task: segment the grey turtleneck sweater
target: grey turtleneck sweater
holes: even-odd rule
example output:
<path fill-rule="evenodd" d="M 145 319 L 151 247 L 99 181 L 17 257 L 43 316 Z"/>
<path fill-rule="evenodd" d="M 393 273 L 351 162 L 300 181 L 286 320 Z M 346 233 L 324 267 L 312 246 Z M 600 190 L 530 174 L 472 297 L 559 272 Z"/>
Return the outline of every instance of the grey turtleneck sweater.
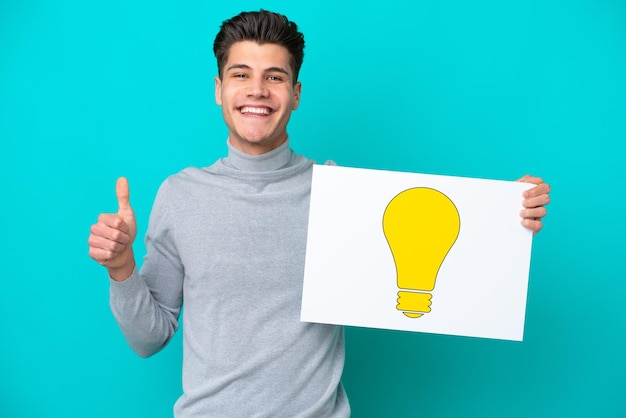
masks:
<path fill-rule="evenodd" d="M 293 153 L 288 142 L 262 156 L 246 155 L 229 146 L 228 156 L 205 169 L 189 168 L 167 179 L 159 189 L 150 218 L 146 241 L 146 254 L 141 269 L 124 282 L 111 282 L 110 299 L 112 311 L 131 347 L 141 356 L 150 356 L 164 347 L 178 328 L 179 312 L 184 301 L 183 328 L 183 393 L 174 407 L 175 417 L 348 417 L 351 410 L 340 382 L 344 361 L 343 331 L 341 327 L 299 322 L 313 161 Z"/>

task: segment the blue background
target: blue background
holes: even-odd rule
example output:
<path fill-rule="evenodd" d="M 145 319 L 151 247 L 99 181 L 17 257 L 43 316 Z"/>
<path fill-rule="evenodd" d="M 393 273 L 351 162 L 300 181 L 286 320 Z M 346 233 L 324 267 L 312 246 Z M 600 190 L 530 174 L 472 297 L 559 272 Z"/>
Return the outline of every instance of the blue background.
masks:
<path fill-rule="evenodd" d="M 333 159 L 340 165 L 511 180 L 528 173 L 541 176 L 554 187 L 544 230 L 534 240 L 524 343 L 354 328 L 347 329 L 347 361 L 344 379 L 355 417 L 626 417 L 626 340 L 624 260 L 624 141 L 626 137 L 626 2 L 615 0 L 401 1 L 345 3 L 322 0 L 291 2 L 238 1 L 235 6 L 198 1 L 154 1 L 0 0 L 0 173 L 2 197 L 1 281 L 0 415 L 8 417 L 167 417 L 181 390 L 181 335 L 162 352 L 145 361 L 130 351 L 109 312 L 106 272 L 87 257 L 87 231 L 100 212 L 115 211 L 114 179 L 128 175 L 141 238 L 157 187 L 164 178 L 190 165 L 206 166 L 224 154 L 227 133 L 213 97 L 213 76 L 217 73 L 211 45 L 221 21 L 243 10 L 271 9 L 284 13 L 299 24 L 308 41 L 302 73 L 303 100 L 289 127 L 294 149 L 319 161 Z M 140 257 L 145 250 L 139 238 L 135 251 Z"/>

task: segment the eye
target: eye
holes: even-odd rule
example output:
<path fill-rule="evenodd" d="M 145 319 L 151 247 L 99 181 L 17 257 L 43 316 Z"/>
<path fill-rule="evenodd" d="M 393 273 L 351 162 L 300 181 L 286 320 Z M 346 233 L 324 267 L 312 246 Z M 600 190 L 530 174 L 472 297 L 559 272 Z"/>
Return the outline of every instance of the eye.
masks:
<path fill-rule="evenodd" d="M 276 75 L 271 75 L 266 78 L 270 81 L 277 82 L 282 82 L 283 80 L 284 79 L 280 76 Z"/>
<path fill-rule="evenodd" d="M 233 73 L 231 77 L 233 78 L 242 79 L 247 78 L 247 74 L 243 73 Z"/>

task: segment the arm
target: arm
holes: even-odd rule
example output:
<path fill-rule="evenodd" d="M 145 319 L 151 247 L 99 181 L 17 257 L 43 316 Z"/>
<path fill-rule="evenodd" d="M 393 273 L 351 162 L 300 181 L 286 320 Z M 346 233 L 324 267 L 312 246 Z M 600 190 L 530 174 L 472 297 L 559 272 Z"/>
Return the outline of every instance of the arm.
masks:
<path fill-rule="evenodd" d="M 524 192 L 523 197 L 524 199 L 522 203 L 524 208 L 520 213 L 522 225 L 531 230 L 535 234 L 541 230 L 543 226 L 542 219 L 547 213 L 545 206 L 550 202 L 550 198 L 549 194 L 551 189 L 549 184 L 543 182 L 541 178 L 525 175 L 517 181 L 535 184 L 536 186 Z"/>
<path fill-rule="evenodd" d="M 172 247 L 165 218 L 167 214 L 157 196 L 146 239 L 147 254 L 141 272 L 137 271 L 132 246 L 136 233 L 135 217 L 129 202 L 128 182 L 122 177 L 117 184 L 118 212 L 114 214 L 102 214 L 91 228 L 91 234 L 89 238 L 89 254 L 96 261 L 107 268 L 111 279 L 110 296 L 110 305 L 115 318 L 131 348 L 142 357 L 148 357 L 163 348 L 172 337 L 178 326 L 177 320 L 182 302 L 182 268 L 176 255 L 172 253 Z"/>

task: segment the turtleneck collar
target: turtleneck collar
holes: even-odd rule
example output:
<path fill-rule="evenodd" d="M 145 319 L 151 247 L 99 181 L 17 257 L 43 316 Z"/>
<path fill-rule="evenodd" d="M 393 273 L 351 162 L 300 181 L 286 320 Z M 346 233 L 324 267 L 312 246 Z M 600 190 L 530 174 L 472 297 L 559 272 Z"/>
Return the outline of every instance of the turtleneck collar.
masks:
<path fill-rule="evenodd" d="M 227 141 L 228 151 L 228 156 L 222 160 L 226 165 L 238 170 L 252 172 L 264 172 L 277 170 L 287 165 L 291 160 L 292 156 L 292 152 L 289 145 L 289 137 L 285 142 L 273 150 L 264 154 L 258 155 L 250 155 L 242 152 L 237 149 Z"/>

